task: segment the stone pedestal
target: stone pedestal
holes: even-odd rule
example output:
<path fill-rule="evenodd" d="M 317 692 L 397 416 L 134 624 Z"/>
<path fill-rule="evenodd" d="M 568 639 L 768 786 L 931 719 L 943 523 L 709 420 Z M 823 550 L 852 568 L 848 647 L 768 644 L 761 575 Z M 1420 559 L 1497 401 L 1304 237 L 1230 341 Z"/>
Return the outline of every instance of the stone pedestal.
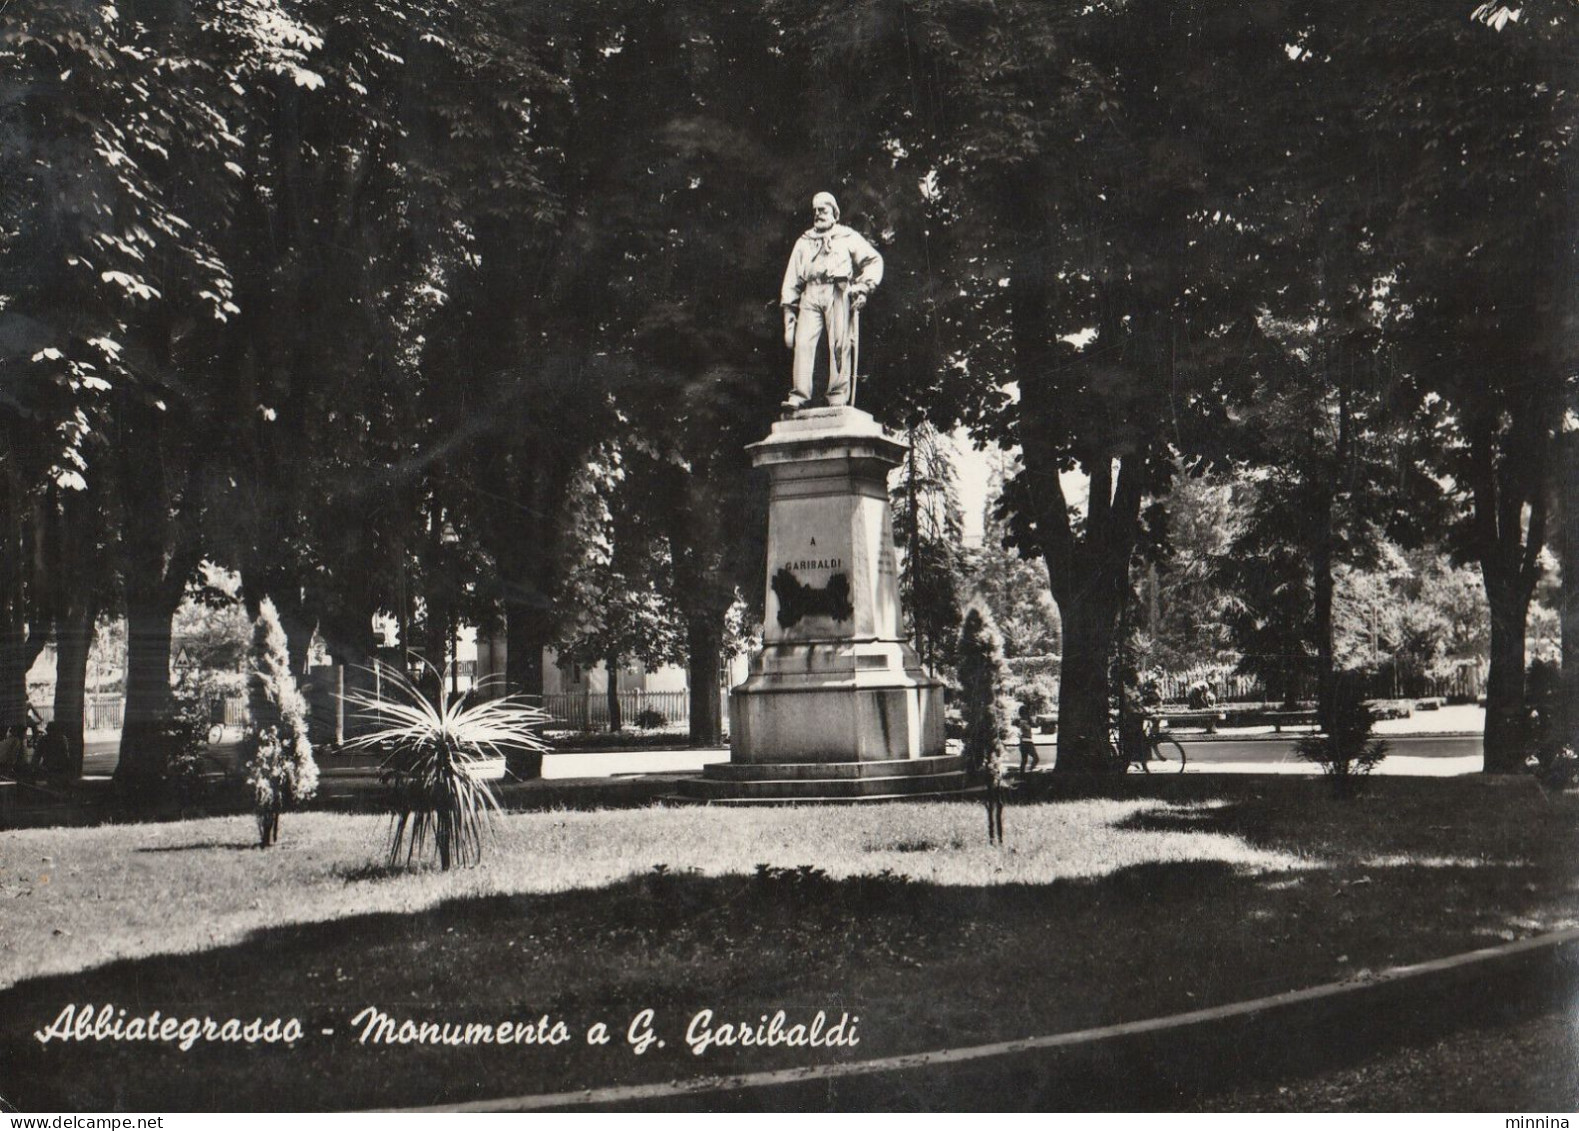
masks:
<path fill-rule="evenodd" d="M 731 692 L 731 763 L 709 768 L 687 793 L 710 799 L 853 799 L 956 791 L 965 785 L 960 759 L 944 757 L 942 687 L 925 673 L 903 634 L 886 477 L 908 449 L 885 433 L 870 415 L 849 406 L 798 411 L 776 423 L 766 439 L 751 446 L 754 464 L 767 468 L 771 480 L 764 649 L 746 681 Z"/>

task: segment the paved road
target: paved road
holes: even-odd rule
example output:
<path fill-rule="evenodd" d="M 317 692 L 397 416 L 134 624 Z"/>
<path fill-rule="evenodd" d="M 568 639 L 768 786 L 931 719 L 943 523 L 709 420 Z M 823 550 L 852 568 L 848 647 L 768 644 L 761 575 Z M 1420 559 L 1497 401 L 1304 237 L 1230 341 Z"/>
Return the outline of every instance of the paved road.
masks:
<path fill-rule="evenodd" d="M 569 752 L 552 754 L 545 759 L 543 773 L 544 779 L 562 779 L 592 777 L 614 777 L 646 773 L 678 773 L 699 772 L 705 764 L 729 760 L 728 748 L 696 750 Z M 118 758 L 118 739 L 88 740 L 85 745 L 84 774 L 107 776 L 113 774 Z M 235 759 L 238 745 L 232 741 L 209 748 L 216 757 Z"/>
<path fill-rule="evenodd" d="M 608 777 L 649 772 L 695 772 L 708 762 L 728 760 L 727 749 L 710 750 L 593 752 L 553 754 L 544 763 L 544 778 Z M 1185 738 L 1190 768 L 1205 770 L 1214 766 L 1228 769 L 1250 766 L 1282 766 L 1306 768 L 1294 752 L 1298 734 L 1274 737 L 1219 740 Z M 1398 759 L 1481 759 L 1482 747 L 1480 735 L 1386 736 L 1392 767 L 1384 763 L 1383 769 L 1403 770 L 1407 763 Z M 91 775 L 113 774 L 117 758 L 116 738 L 89 740 L 85 758 L 85 772 Z M 1047 739 L 1042 744 L 1050 756 L 1057 744 Z M 221 756 L 228 751 L 229 743 L 216 749 Z"/>
<path fill-rule="evenodd" d="M 1299 735 L 1270 739 L 1241 739 L 1230 741 L 1185 741 L 1189 764 L 1280 763 L 1299 762 L 1294 747 Z M 1450 758 L 1483 756 L 1481 735 L 1455 736 L 1384 736 L 1391 757 Z"/>

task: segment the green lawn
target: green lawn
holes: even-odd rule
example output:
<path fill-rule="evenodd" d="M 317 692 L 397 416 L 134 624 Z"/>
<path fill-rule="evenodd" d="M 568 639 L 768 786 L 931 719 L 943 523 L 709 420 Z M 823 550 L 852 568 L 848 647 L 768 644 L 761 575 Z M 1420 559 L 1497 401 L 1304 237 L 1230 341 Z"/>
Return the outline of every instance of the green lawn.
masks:
<path fill-rule="evenodd" d="M 1579 923 L 1575 797 L 1546 797 L 1528 781 L 1382 779 L 1351 803 L 1332 801 L 1319 780 L 1183 778 L 1106 782 L 1106 797 L 1029 800 L 1009 808 L 1007 848 L 989 848 L 977 804 L 754 810 L 695 808 L 510 815 L 478 870 L 391 875 L 379 867 L 386 825 L 380 818 L 319 813 L 287 816 L 278 848 L 256 851 L 247 818 L 0 833 L 0 1095 L 22 1107 L 237 1108 L 416 1105 L 849 1060 L 1029 1036 L 1176 1012 L 1340 979 Z M 168 1044 L 32 1041 L 69 1004 L 110 1002 L 134 1015 L 300 1018 L 306 1034 L 293 1048 L 201 1042 L 184 1054 Z M 563 1020 L 573 1039 L 556 1046 L 389 1047 L 359 1044 L 350 1020 L 368 1005 L 417 1023 Z M 859 1018 L 856 1048 L 714 1048 L 693 1056 L 682 1036 L 698 1010 L 749 1023 L 782 1007 L 792 1024 L 822 1012 Z M 635 1056 L 624 1036 L 631 1017 L 649 1007 L 665 1046 Z M 588 1027 L 607 1023 L 612 1042 L 588 1046 Z"/>

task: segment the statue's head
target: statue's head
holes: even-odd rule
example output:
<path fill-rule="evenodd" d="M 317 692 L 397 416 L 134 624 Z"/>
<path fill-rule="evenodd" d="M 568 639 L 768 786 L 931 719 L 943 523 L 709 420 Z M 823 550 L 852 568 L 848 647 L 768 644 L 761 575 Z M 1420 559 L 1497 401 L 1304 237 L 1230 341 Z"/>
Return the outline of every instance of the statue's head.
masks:
<path fill-rule="evenodd" d="M 824 231 L 831 227 L 839 218 L 840 212 L 835 198 L 828 192 L 818 192 L 814 197 L 812 202 L 813 218 L 813 227 L 819 231 Z"/>

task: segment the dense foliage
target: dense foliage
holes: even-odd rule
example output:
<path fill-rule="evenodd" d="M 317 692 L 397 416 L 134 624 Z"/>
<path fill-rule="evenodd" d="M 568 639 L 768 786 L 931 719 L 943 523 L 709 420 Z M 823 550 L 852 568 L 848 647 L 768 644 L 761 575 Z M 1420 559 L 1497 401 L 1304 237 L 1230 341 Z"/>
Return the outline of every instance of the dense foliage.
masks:
<path fill-rule="evenodd" d="M 1577 360 L 1573 191 L 1575 13 L 1567 2 L 1360 7 L 1323 0 L 1236 5 L 1130 0 L 1071 6 L 1026 0 L 685 1 L 203 0 L 89 6 L 17 0 L 0 16 L 0 406 L 0 728 L 20 719 L 26 669 L 50 637 L 63 649 L 58 706 L 79 715 L 90 628 L 102 612 L 124 611 L 129 645 L 123 785 L 162 775 L 173 613 L 204 558 L 239 570 L 249 613 L 274 600 L 295 671 L 315 630 L 347 665 L 368 661 L 373 613 L 392 611 L 408 645 L 438 662 L 466 622 L 507 636 L 511 686 L 537 692 L 545 644 L 604 659 L 683 654 L 691 668 L 693 741 L 717 742 L 719 659 L 762 587 L 762 490 L 742 448 L 766 429 L 784 384 L 774 293 L 813 191 L 829 188 L 890 264 L 866 317 L 862 404 L 917 441 L 897 510 L 912 624 L 929 659 L 941 665 L 970 592 L 988 592 L 1024 651 L 1060 650 L 1061 770 L 1104 763 L 1117 637 L 1193 639 L 1191 656 L 1281 655 L 1334 719 L 1337 672 L 1364 659 L 1344 627 L 1377 571 L 1409 602 L 1473 564 L 1488 608 L 1488 770 L 1521 766 L 1526 626 L 1556 519 L 1578 514 L 1561 438 Z M 929 445 L 957 427 L 1017 455 L 973 583 L 946 472 Z M 1423 670 L 1458 655 L 1422 607 L 1410 622 L 1373 626 L 1370 646 Z M 1231 484 L 1231 544 L 1186 556 L 1204 511 L 1182 482 Z M 600 549 L 583 527 L 588 491 L 619 536 Z M 1136 592 L 1177 598 L 1136 612 Z M 1033 565 L 991 558 L 1005 541 Z"/>
<path fill-rule="evenodd" d="M 971 770 L 995 769 L 1003 759 L 1008 734 L 1009 716 L 1003 697 L 1008 674 L 1003 655 L 1003 643 L 988 611 L 978 605 L 970 608 L 965 615 L 956 648 L 960 686 L 959 703 L 964 726 L 964 755 Z"/>

